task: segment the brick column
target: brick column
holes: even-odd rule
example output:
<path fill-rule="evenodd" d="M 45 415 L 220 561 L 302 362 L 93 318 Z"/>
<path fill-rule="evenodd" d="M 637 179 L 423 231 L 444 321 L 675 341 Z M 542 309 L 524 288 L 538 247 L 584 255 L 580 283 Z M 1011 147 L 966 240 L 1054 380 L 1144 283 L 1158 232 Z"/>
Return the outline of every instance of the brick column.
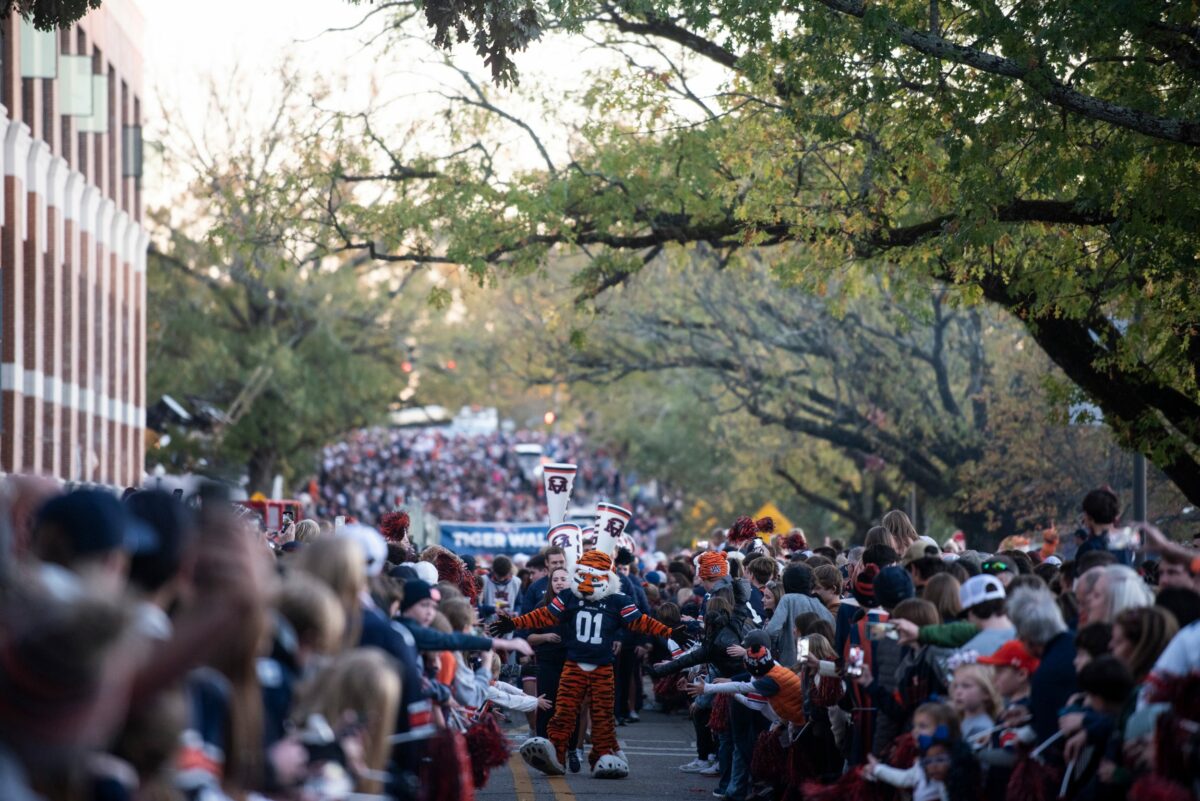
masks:
<path fill-rule="evenodd" d="M 128 345 L 126 320 L 129 289 L 129 271 L 125 255 L 125 241 L 124 230 L 128 223 L 128 215 L 119 209 L 113 218 L 109 240 L 114 277 L 112 354 L 113 358 L 112 372 L 113 380 L 113 428 L 115 435 L 113 445 L 113 482 L 122 487 L 131 485 L 127 473 L 128 423 L 125 412 L 127 397 L 126 383 L 127 375 Z"/>
<path fill-rule="evenodd" d="M 43 468 L 52 475 L 65 476 L 67 464 L 62 461 L 62 444 L 66 439 L 63 387 L 64 291 L 64 210 L 66 206 L 66 189 L 69 167 L 65 159 L 58 155 L 50 161 L 48 173 L 46 220 L 47 235 L 44 264 L 44 293 L 45 332 L 43 411 L 45 434 L 43 441 Z"/>
<path fill-rule="evenodd" d="M 111 311 L 113 291 L 113 271 L 111 265 L 109 242 L 111 235 L 111 223 L 115 207 L 111 199 L 104 197 L 98 203 L 95 226 L 95 259 L 97 282 L 97 311 L 99 346 L 98 368 L 94 387 L 99 396 L 96 412 L 96 424 L 100 431 L 98 452 L 99 462 L 97 480 L 104 483 L 112 483 L 113 416 L 112 401 L 112 362 L 110 349 L 113 323 Z"/>
<path fill-rule="evenodd" d="M 20 122 L 9 122 L 4 132 L 4 204 L 3 232 L 0 238 L 0 289 L 9 313 L 4 316 L 0 337 L 0 454 L 0 471 L 21 472 L 25 469 L 24 438 L 24 331 L 25 289 L 23 260 L 26 217 L 25 187 L 29 151 L 32 144 L 29 128 Z"/>
<path fill-rule="evenodd" d="M 127 216 L 124 234 L 124 253 L 129 283 L 125 319 L 125 329 L 127 346 L 126 381 L 124 394 L 128 441 L 126 453 L 127 469 L 133 484 L 140 484 L 145 466 L 137 461 L 141 441 L 144 437 L 144 432 L 139 422 L 137 396 L 139 362 L 137 328 L 137 316 L 140 305 L 139 294 L 141 285 L 137 249 L 141 231 L 140 227 L 132 217 Z"/>
<path fill-rule="evenodd" d="M 99 190 L 94 185 L 85 185 L 82 195 L 80 214 L 80 341 L 82 352 L 79 361 L 80 371 L 77 377 L 82 401 L 81 473 L 80 481 L 96 481 L 99 433 L 96 427 L 96 412 L 98 405 L 96 380 L 98 343 L 95 301 L 97 282 L 94 237 L 97 210 L 100 199 Z"/>
<path fill-rule="evenodd" d="M 145 459 L 146 391 L 146 321 L 147 256 L 150 240 L 149 233 L 139 226 L 138 230 L 136 250 L 133 256 L 136 266 L 135 307 L 135 342 L 133 350 L 137 360 L 135 373 L 136 387 L 134 398 L 138 434 L 136 446 L 136 459 L 139 469 L 139 476 L 144 469 Z"/>
<path fill-rule="evenodd" d="M 81 409 L 83 405 L 79 382 L 82 371 L 84 349 L 81 342 L 80 311 L 81 290 L 85 274 L 81 267 L 81 210 L 85 178 L 77 171 L 70 171 L 65 183 L 63 215 L 64 219 L 63 278 L 62 372 L 65 422 L 60 450 L 63 476 L 71 480 L 81 480 L 84 461 L 84 428 Z"/>
<path fill-rule="evenodd" d="M 44 429 L 44 401 L 45 351 L 47 324 L 45 311 L 44 262 L 46 239 L 46 197 L 51 157 L 49 144 L 36 138 L 31 143 L 27 159 L 25 198 L 27 217 L 25 230 L 23 274 L 24 288 L 23 298 L 24 424 L 22 449 L 24 469 L 35 474 L 44 472 L 43 458 L 46 436 L 53 433 Z"/>

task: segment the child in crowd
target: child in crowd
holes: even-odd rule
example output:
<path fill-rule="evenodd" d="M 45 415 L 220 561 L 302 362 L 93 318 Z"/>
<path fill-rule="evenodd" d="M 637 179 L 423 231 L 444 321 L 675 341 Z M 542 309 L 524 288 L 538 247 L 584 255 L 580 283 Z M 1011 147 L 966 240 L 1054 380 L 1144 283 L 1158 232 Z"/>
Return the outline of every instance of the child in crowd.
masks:
<path fill-rule="evenodd" d="M 1018 706 L 1028 709 L 1030 690 L 1030 678 L 1037 669 L 1039 660 L 1031 654 L 1023 642 L 1015 638 L 1005 643 L 993 655 L 980 657 L 978 664 L 993 666 L 993 683 L 1004 702 L 1005 711 Z"/>
<path fill-rule="evenodd" d="M 1031 654 L 1022 641 L 1014 639 L 1004 643 L 993 655 L 980 657 L 978 663 L 992 666 L 994 673 L 994 684 L 1004 701 L 1004 711 L 1001 717 L 1009 728 L 993 733 L 986 746 L 978 751 L 979 760 L 985 767 L 985 798 L 1004 798 L 1018 755 L 1017 745 L 1021 743 L 1030 744 L 1035 738 L 1034 730 L 1026 722 L 1029 718 L 1030 678 L 1037 669 L 1039 660 Z"/>
<path fill-rule="evenodd" d="M 961 727 L 962 738 L 972 745 L 976 745 L 976 738 L 991 732 L 1001 708 L 1000 696 L 993 682 L 990 667 L 974 662 L 967 662 L 957 666 L 954 671 L 951 691 L 952 703 L 961 716 Z"/>
<path fill-rule="evenodd" d="M 913 731 L 921 758 L 912 767 L 904 769 L 883 764 L 873 755 L 868 756 L 868 764 L 863 769 L 863 776 L 868 779 L 911 790 L 913 801 L 967 801 L 978 797 L 979 767 L 970 749 L 962 740 L 957 715 L 953 707 L 940 703 L 927 703 L 918 708 L 913 716 Z"/>

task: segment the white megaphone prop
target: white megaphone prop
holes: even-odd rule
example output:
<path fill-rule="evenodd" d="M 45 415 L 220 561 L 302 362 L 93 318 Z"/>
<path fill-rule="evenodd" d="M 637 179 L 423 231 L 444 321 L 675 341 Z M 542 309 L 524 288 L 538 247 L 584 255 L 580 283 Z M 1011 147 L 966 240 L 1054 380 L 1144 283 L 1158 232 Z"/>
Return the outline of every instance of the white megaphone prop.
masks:
<path fill-rule="evenodd" d="M 549 523 L 552 528 L 565 521 L 567 511 L 578 467 L 574 464 L 554 463 L 543 465 L 543 480 L 547 505 L 549 513 Z"/>
<path fill-rule="evenodd" d="M 562 523 L 551 528 L 547 534 L 547 545 L 556 546 L 562 549 L 565 555 L 566 568 L 569 575 L 574 575 L 574 570 L 577 562 L 584 552 L 582 531 L 579 526 L 573 523 Z"/>
<path fill-rule="evenodd" d="M 615 504 L 600 502 L 597 506 L 595 529 L 596 541 L 595 549 L 615 559 L 618 545 L 618 539 L 624 533 L 632 515 L 631 511 Z"/>

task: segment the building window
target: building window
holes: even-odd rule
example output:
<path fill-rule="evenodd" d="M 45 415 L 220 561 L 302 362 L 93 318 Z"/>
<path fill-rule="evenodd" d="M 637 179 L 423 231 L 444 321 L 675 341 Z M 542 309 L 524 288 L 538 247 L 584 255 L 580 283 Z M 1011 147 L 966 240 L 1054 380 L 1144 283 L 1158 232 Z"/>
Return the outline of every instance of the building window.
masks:
<path fill-rule="evenodd" d="M 138 125 L 123 127 L 122 146 L 123 177 L 141 178 L 143 173 L 143 148 L 142 127 Z"/>

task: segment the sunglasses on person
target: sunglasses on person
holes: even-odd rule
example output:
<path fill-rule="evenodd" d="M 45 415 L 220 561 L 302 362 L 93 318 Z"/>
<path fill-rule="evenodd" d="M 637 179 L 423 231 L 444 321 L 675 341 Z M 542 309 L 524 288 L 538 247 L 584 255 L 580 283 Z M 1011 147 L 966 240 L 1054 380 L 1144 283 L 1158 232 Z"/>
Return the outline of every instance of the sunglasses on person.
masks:
<path fill-rule="evenodd" d="M 981 564 L 981 569 L 983 573 L 994 575 L 1005 572 L 1015 572 L 1012 566 L 1007 562 L 1001 559 L 986 560 Z"/>

